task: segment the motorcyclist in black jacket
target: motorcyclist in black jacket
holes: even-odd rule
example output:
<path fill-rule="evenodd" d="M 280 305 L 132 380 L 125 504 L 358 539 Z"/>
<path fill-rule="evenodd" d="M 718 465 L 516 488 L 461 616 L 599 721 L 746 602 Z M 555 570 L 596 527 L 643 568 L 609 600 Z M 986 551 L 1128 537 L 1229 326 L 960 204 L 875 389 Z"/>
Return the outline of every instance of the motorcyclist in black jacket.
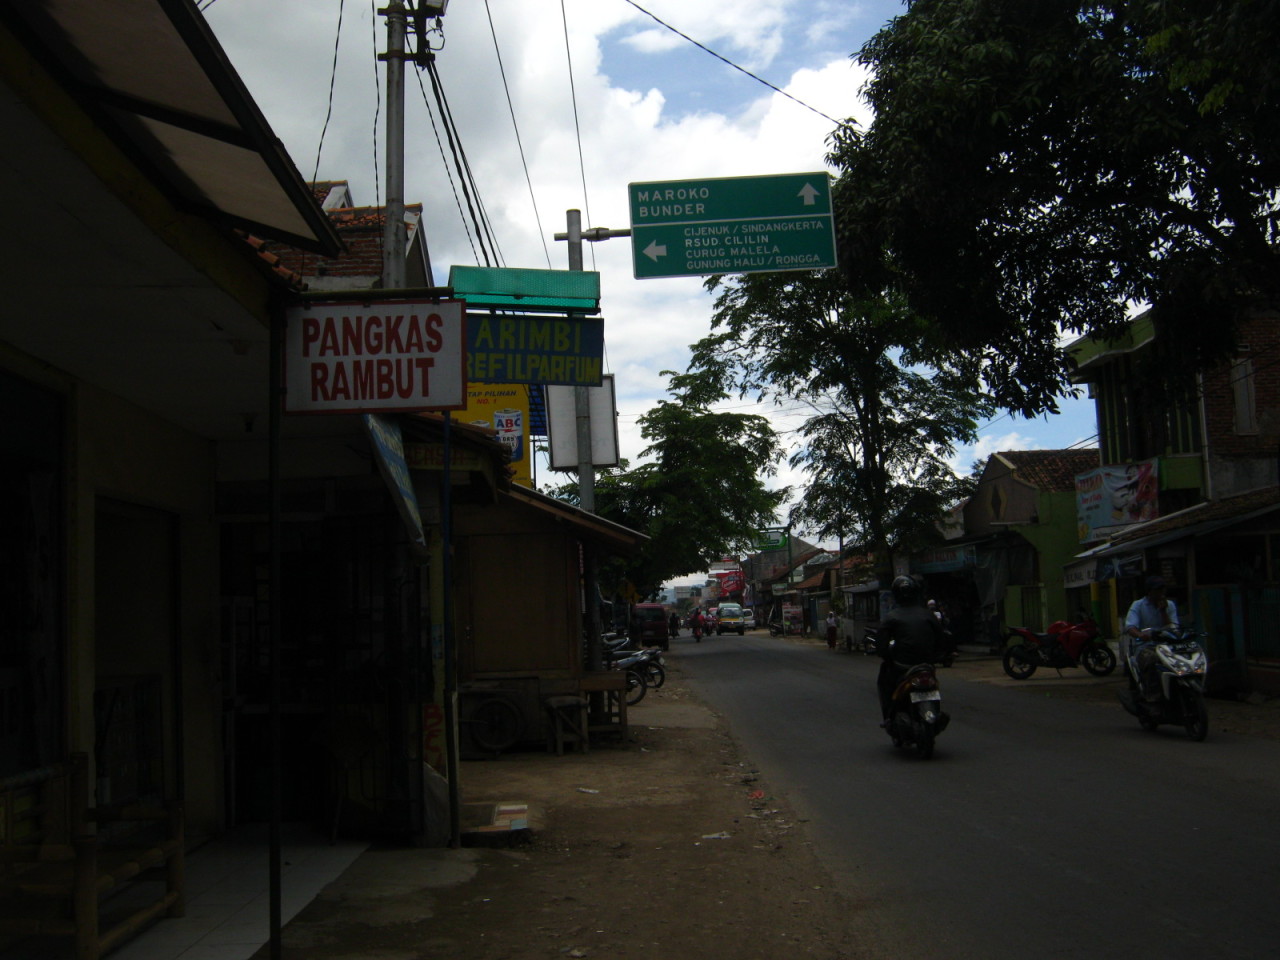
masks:
<path fill-rule="evenodd" d="M 946 645 L 942 625 L 936 616 L 921 603 L 921 587 L 909 576 L 898 576 L 890 586 L 896 606 L 880 623 L 878 652 L 883 659 L 877 680 L 877 686 L 883 717 L 886 721 L 890 718 L 892 693 L 901 678 L 912 665 L 933 662 Z"/>

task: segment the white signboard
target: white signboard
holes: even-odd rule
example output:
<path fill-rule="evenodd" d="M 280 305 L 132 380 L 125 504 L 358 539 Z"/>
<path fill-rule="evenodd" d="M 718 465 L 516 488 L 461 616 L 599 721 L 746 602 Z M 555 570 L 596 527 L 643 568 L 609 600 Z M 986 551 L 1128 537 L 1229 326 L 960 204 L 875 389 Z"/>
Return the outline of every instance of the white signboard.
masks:
<path fill-rule="evenodd" d="M 365 303 L 354 301 L 314 302 L 288 309 L 285 347 L 286 413 L 389 413 L 462 408 L 466 402 L 465 360 L 466 343 L 464 303 L 458 300 L 422 301 L 400 299 Z"/>
<path fill-rule="evenodd" d="M 547 385 L 546 398 L 549 440 L 550 465 L 552 470 L 577 470 L 578 464 L 577 424 L 575 386 Z M 618 466 L 619 452 L 616 407 L 613 374 L 604 374 L 599 387 L 586 387 L 589 402 L 592 464 L 597 467 Z"/>

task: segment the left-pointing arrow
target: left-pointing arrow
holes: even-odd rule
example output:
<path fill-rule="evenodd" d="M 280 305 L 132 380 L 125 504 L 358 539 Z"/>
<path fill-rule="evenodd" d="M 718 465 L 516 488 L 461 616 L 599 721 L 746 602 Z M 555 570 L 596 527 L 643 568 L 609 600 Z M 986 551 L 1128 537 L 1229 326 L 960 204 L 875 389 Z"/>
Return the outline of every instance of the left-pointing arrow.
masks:
<path fill-rule="evenodd" d="M 666 245 L 659 245 L 655 239 L 642 251 L 646 256 L 655 261 L 660 257 L 667 255 L 667 249 Z"/>

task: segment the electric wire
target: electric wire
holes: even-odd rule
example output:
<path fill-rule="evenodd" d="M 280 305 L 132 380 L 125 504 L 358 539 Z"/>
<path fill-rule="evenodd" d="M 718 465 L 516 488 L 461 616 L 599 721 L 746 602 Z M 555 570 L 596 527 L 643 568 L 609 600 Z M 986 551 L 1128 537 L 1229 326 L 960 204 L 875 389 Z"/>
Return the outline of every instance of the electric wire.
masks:
<path fill-rule="evenodd" d="M 481 256 L 476 247 L 476 238 L 471 228 L 468 224 L 451 166 L 448 161 L 437 125 L 434 112 L 431 107 L 421 75 L 421 71 L 417 71 L 415 74 L 436 142 L 443 166 L 450 185 L 451 190 L 463 229 L 471 249 L 473 257 L 478 264 L 481 260 Z"/>
<path fill-rule="evenodd" d="M 371 27 L 375 100 L 372 141 L 373 145 L 374 197 L 374 208 L 382 207 L 378 145 L 379 141 L 378 126 L 381 110 L 381 86 L 378 71 L 378 40 L 377 31 L 378 13 L 377 0 L 371 0 Z M 384 231 L 379 230 L 378 235 L 378 247 L 380 260 L 384 259 L 383 244 Z"/>
<path fill-rule="evenodd" d="M 432 85 L 432 91 L 441 119 L 453 164 L 458 173 L 458 180 L 476 241 L 480 247 L 480 258 L 485 266 L 492 266 L 494 262 L 490 252 L 469 186 L 465 171 L 459 159 L 459 147 L 443 101 L 443 94 L 433 62 L 428 62 L 427 73 Z"/>
<path fill-rule="evenodd" d="M 480 216 L 480 220 L 489 238 L 490 244 L 494 252 L 496 265 L 505 265 L 504 257 L 481 193 L 470 165 L 468 153 L 463 149 L 461 153 L 462 165 L 475 197 Z M 452 115 L 450 107 L 450 121 L 452 124 Z M 461 139 L 455 128 L 460 144 Z M 446 99 L 446 108 L 448 104 Z"/>
<path fill-rule="evenodd" d="M 478 238 L 484 250 L 486 237 L 491 259 L 486 255 L 486 265 L 503 265 L 504 258 L 470 165 L 468 156 L 465 149 L 437 68 L 437 61 L 433 58 L 427 62 L 428 72 L 432 77 L 433 89 L 451 147 L 456 144 L 454 152 L 455 165 L 472 213 Z"/>
<path fill-rule="evenodd" d="M 572 58 L 567 23 L 565 0 L 560 0 L 560 5 L 567 63 L 580 172 L 582 182 L 584 210 L 588 225 L 593 222 L 591 218 L 580 123 Z M 592 268 L 596 268 L 593 244 L 590 249 Z"/>
<path fill-rule="evenodd" d="M 432 60 L 427 63 L 427 71 L 436 105 L 440 113 L 451 156 L 459 173 L 459 179 L 467 210 L 475 229 L 485 266 L 493 266 L 494 262 L 485 243 L 485 235 L 468 182 L 467 169 L 462 162 L 460 155 L 461 150 L 443 92 L 435 62 Z"/>
<path fill-rule="evenodd" d="M 662 26 L 686 40 L 727 65 L 825 119 L 839 127 L 847 126 L 847 123 L 835 119 L 742 67 L 672 26 L 641 6 L 633 0 L 623 0 Z"/>
<path fill-rule="evenodd" d="M 339 6 L 337 24 L 335 36 L 326 114 L 318 142 L 312 182 L 318 181 L 318 174 L 323 146 L 330 121 L 332 117 L 335 92 L 336 76 L 338 65 L 340 41 L 345 4 L 345 0 L 339 0 Z"/>
<path fill-rule="evenodd" d="M 461 135 L 453 116 L 451 106 L 445 93 L 437 71 L 436 81 L 439 85 L 440 98 L 438 102 L 445 118 L 446 131 L 451 131 L 458 148 L 456 158 L 460 178 L 465 187 L 469 185 L 477 215 L 477 229 L 484 238 L 486 236 L 494 265 L 503 265 L 504 259 L 502 251 L 486 209 L 470 164 L 468 155 L 462 144 Z M 435 69 L 435 61 L 429 64 L 429 69 Z"/>
<path fill-rule="evenodd" d="M 534 190 L 516 117 L 496 32 L 491 13 L 489 0 L 485 0 L 485 8 L 503 85 L 521 160 L 529 190 L 532 205 L 539 236 L 543 246 L 548 268 L 551 269 L 551 260 L 545 234 L 541 222 Z"/>

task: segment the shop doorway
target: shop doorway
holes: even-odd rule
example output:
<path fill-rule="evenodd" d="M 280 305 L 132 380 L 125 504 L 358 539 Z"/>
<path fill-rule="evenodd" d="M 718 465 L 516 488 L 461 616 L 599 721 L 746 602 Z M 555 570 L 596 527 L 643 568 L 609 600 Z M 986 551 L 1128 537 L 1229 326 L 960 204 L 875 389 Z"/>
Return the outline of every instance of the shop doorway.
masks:
<path fill-rule="evenodd" d="M 97 502 L 95 574 L 95 794 L 98 805 L 178 798 L 176 749 L 180 727 L 177 684 L 176 619 L 177 551 L 176 520 L 171 514 L 102 497 Z"/>

